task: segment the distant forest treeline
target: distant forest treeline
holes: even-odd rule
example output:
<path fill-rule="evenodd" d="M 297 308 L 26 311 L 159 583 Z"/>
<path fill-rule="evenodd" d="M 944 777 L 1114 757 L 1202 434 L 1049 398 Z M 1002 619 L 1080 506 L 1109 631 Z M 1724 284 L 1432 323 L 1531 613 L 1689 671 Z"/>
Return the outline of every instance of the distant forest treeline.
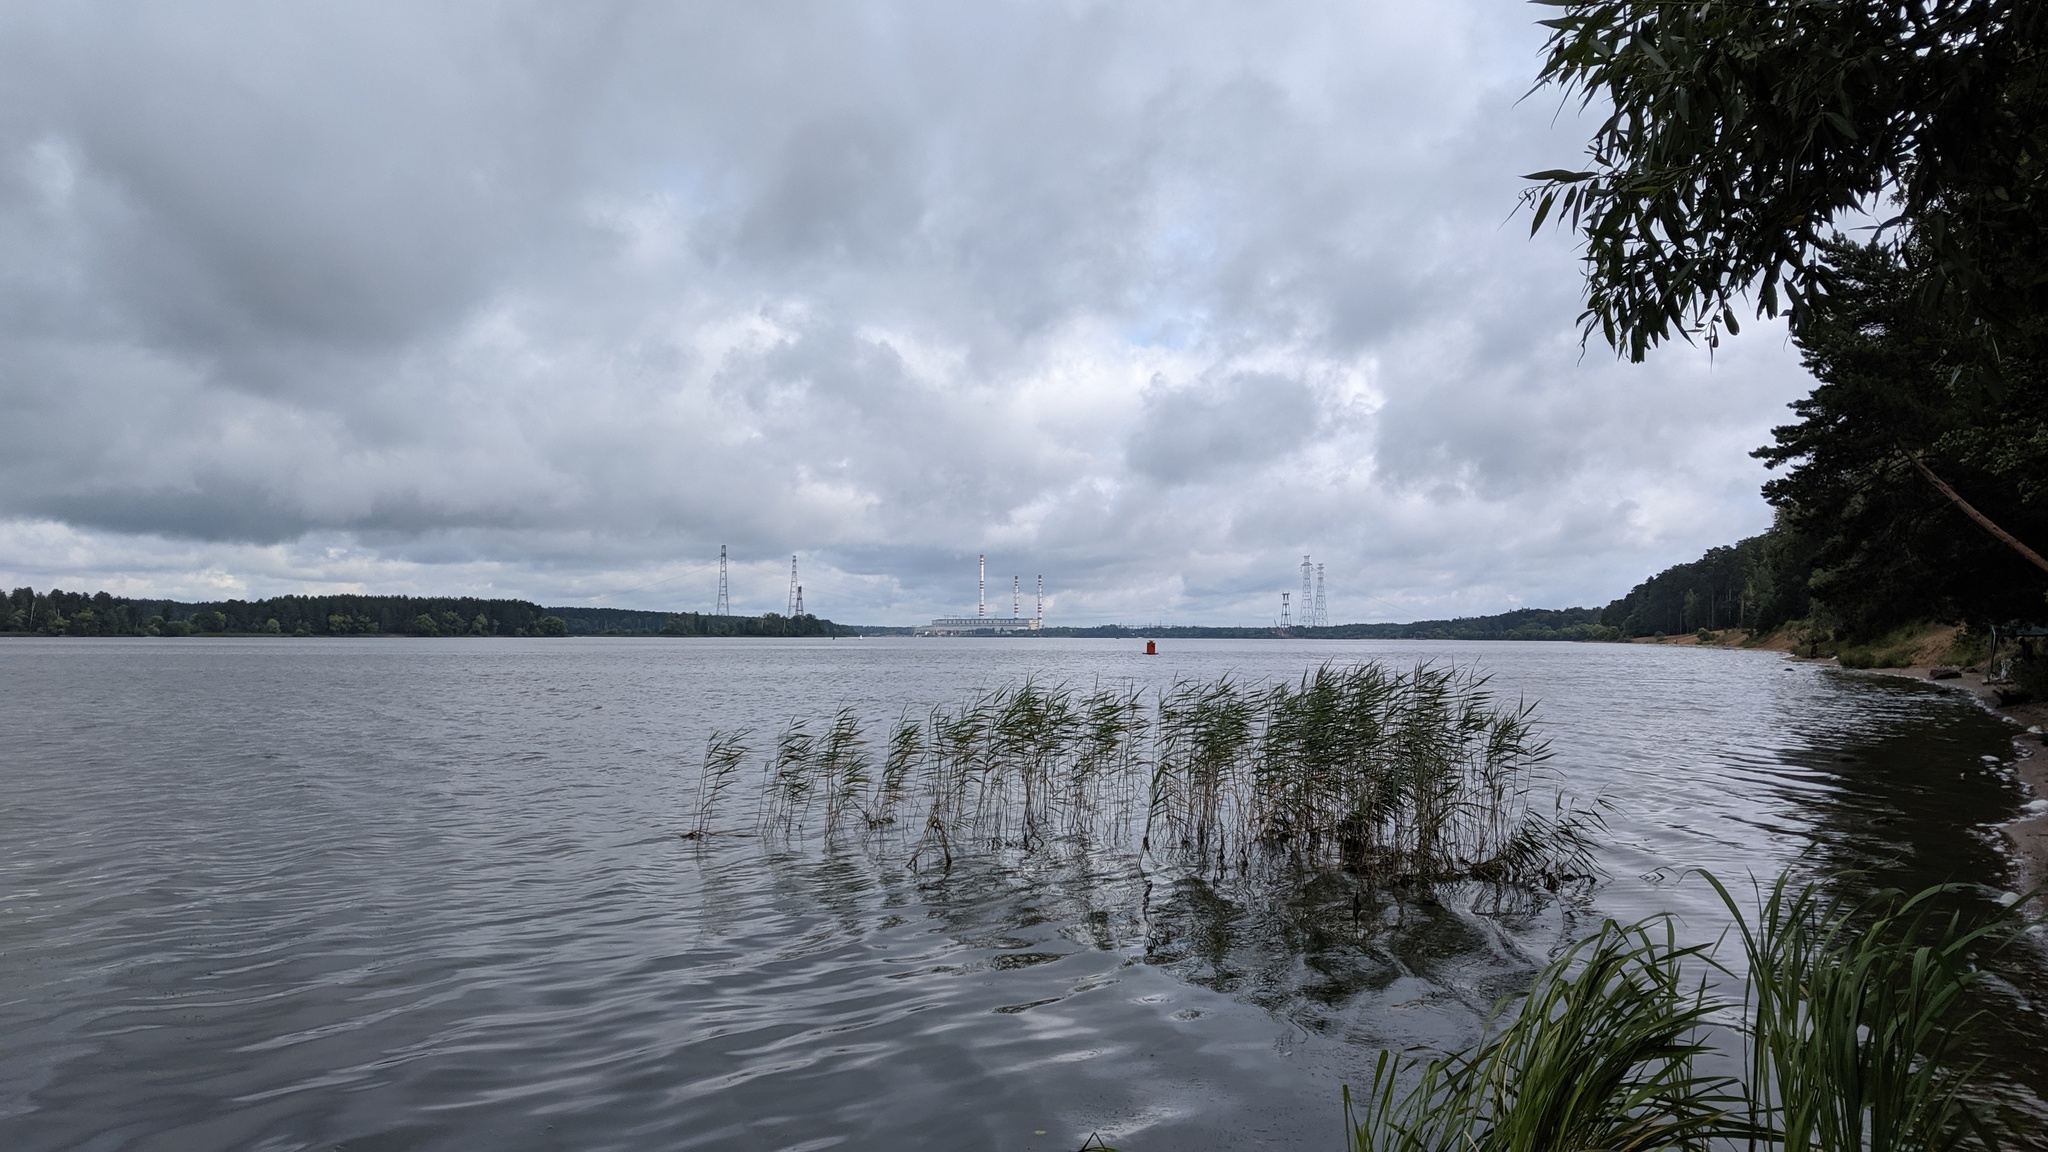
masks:
<path fill-rule="evenodd" d="M 295 635 L 549 636 L 569 634 L 564 620 L 539 606 L 525 601 L 466 598 L 340 595 L 330 596 L 284 596 L 262 600 L 191 603 L 167 600 L 129 600 L 101 592 L 90 594 L 17 588 L 0 609 L 0 631 L 43 633 L 51 635 L 186 635 L 204 633 Z"/>
<path fill-rule="evenodd" d="M 286 596 L 256 601 L 180 602 L 18 588 L 0 604 L 0 632 L 95 636 L 225 634 L 311 636 L 364 635 L 457 636 L 598 636 L 800 637 L 905 634 L 911 629 L 849 626 L 810 615 L 725 616 L 583 607 L 546 607 L 519 600 L 385 596 Z M 1521 609 L 1490 616 L 1397 623 L 1367 623 L 1291 629 L 1289 636 L 1320 639 L 1497 640 L 1602 640 L 1734 626 L 1768 626 L 1803 612 L 1804 597 L 1781 597 L 1773 591 L 1770 540 L 1760 536 L 1663 572 L 1605 608 Z M 1276 628 L 1151 625 L 1048 627 L 1035 635 L 1054 637 L 1119 638 L 1266 638 L 1280 634 Z"/>
<path fill-rule="evenodd" d="M 1601 609 L 1570 608 L 1566 609 L 1520 609 L 1492 616 L 1396 623 L 1368 623 L 1287 629 L 1286 636 L 1321 639 L 1584 640 L 1619 639 L 1619 633 L 1603 627 Z M 1275 627 L 1211 627 L 1158 625 L 1146 626 L 1109 625 L 1092 627 L 1042 629 L 1040 635 L 1111 638 L 1268 638 L 1283 634 Z"/>
<path fill-rule="evenodd" d="M 24 586 L 0 602 L 0 632 L 96 636 L 223 634 L 289 635 L 532 636 L 597 635 L 804 636 L 852 634 L 853 630 L 813 616 L 736 617 L 582 608 L 546 608 L 526 601 L 466 598 L 349 595 L 277 597 L 263 600 L 192 603 L 167 600 L 129 600 L 102 592 L 87 594 L 52 589 L 42 594 Z"/>
<path fill-rule="evenodd" d="M 1778 528 L 1732 545 L 1712 548 L 1697 561 L 1673 566 L 1643 582 L 1601 611 L 1599 622 L 1624 637 L 1671 635 L 1736 627 L 1764 633 L 1808 616 L 1813 609 L 1809 587 L 1812 574 L 1811 549 L 1790 531 Z"/>
<path fill-rule="evenodd" d="M 790 617 L 770 612 L 759 617 L 721 616 L 704 613 L 687 612 L 667 615 L 659 634 L 673 636 L 722 636 L 789 637 L 855 635 L 859 630 L 806 614 Z"/>
<path fill-rule="evenodd" d="M 758 617 L 574 607 L 545 607 L 525 601 L 391 596 L 287 596 L 255 601 L 185 602 L 169 600 L 128 600 L 102 592 L 91 594 L 18 588 L 0 606 L 0 632 L 98 636 L 222 634 L 289 635 L 536 636 L 592 635 L 625 636 L 798 637 L 907 634 L 911 629 L 843 625 L 808 614 L 790 618 L 772 612 Z M 1522 609 L 1492 616 L 1395 624 L 1354 624 L 1292 630 L 1295 636 L 1336 639 L 1598 640 L 1619 638 L 1619 632 L 1603 627 L 1600 609 L 1573 608 L 1560 610 Z M 1045 629 L 1037 635 L 1056 637 L 1258 638 L 1276 635 L 1272 627 L 1108 626 Z"/>
<path fill-rule="evenodd" d="M 1303 636 L 1339 639 L 1474 640 L 1521 640 L 1554 641 L 1609 640 L 1620 638 L 1613 630 L 1605 627 L 1600 609 L 1574 607 L 1563 609 L 1519 609 L 1491 616 L 1421 621 L 1402 624 L 1354 624 L 1296 630 Z"/>

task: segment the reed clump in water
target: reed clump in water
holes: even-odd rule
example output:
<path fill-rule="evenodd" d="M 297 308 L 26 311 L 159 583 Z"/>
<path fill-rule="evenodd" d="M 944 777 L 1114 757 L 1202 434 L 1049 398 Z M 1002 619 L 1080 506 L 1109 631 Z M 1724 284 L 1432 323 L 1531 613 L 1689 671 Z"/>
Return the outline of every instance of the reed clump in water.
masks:
<path fill-rule="evenodd" d="M 911 864 L 950 867 L 957 853 L 1126 849 L 1148 862 L 1200 875 L 1244 877 L 1256 869 L 1345 870 L 1374 883 L 1423 886 L 1464 881 L 1551 889 L 1591 880 L 1589 835 L 1598 820 L 1567 805 L 1542 770 L 1548 755 L 1527 706 L 1499 703 L 1472 670 L 1426 666 L 1403 671 L 1365 664 L 1321 667 L 1289 682 L 1181 681 L 1153 694 L 1127 687 L 1079 688 L 1030 680 L 893 724 L 877 772 L 855 712 L 843 708 L 821 732 L 799 717 L 783 729 L 764 765 L 755 826 L 775 837 L 859 838 L 879 849 L 899 848 Z M 708 835 L 719 788 L 701 787 L 695 835 Z M 744 734 L 706 752 L 706 774 L 744 744 Z"/>
<path fill-rule="evenodd" d="M 1624 927 L 1611 922 L 1542 971 L 1511 1024 L 1471 1049 L 1417 1062 L 1382 1053 L 1371 1087 L 1357 1102 L 1345 1094 L 1352 1152 L 1414 1152 L 1564 1149 L 1702 1149 L 1738 1146 L 1818 1152 L 1920 1152 L 1997 1147 L 1996 1128 L 1970 1100 L 1972 1072 L 1960 1047 L 1983 1012 L 1970 995 L 1982 978 L 1976 957 L 2015 936 L 2024 923 L 2018 903 L 1973 924 L 1935 909 L 1952 885 L 1908 895 L 1892 890 L 1853 904 L 1781 876 L 1750 913 L 1712 876 L 1708 877 L 1734 917 L 1746 964 L 1744 1002 L 1734 1006 L 1708 994 L 1703 969 L 1725 970 L 1704 946 L 1678 947 L 1665 920 Z M 1715 1051 L 1736 1057 L 1742 1077 L 1701 1075 L 1694 1062 Z M 1739 1010 L 1739 1024 L 1717 1027 L 1714 1022 Z"/>

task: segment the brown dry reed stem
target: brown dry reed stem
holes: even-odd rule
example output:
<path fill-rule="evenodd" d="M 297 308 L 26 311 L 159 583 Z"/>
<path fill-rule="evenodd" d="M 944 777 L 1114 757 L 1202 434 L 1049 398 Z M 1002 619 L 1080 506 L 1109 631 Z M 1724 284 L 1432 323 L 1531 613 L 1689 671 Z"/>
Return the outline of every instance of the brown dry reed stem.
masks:
<path fill-rule="evenodd" d="M 802 717 L 785 726 L 763 771 L 758 828 L 781 838 L 857 836 L 877 849 L 901 848 L 911 861 L 947 864 L 961 851 L 1038 852 L 1058 843 L 1137 851 L 1147 865 L 1218 877 L 1262 867 L 1351 871 L 1374 883 L 1428 886 L 1463 881 L 1550 889 L 1591 880 L 1589 836 L 1599 821 L 1559 796 L 1542 767 L 1549 756 L 1526 705 L 1500 703 L 1473 670 L 1423 665 L 1404 671 L 1362 664 L 1318 667 L 1296 680 L 1260 685 L 1229 678 L 1177 682 L 1153 694 L 1128 686 L 1082 688 L 1030 680 L 895 722 L 877 774 L 857 714 L 842 708 L 820 734 Z"/>

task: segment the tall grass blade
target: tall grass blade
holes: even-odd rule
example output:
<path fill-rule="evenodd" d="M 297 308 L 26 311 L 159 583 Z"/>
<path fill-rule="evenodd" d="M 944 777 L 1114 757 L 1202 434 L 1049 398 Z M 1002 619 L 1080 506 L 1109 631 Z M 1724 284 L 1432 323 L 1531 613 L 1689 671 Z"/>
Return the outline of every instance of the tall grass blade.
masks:
<path fill-rule="evenodd" d="M 1362 1114 L 1350 1122 L 1353 1152 L 1440 1152 L 1454 1148 L 1483 1152 L 1563 1152 L 1567 1150 L 1696 1149 L 1727 1133 L 1742 1104 L 1735 1080 L 1696 1072 L 1707 1019 L 1721 1007 L 1684 970 L 1700 949 L 1676 947 L 1668 923 L 1608 924 L 1542 970 L 1512 1023 L 1474 1049 L 1417 1063 L 1382 1053 Z"/>
<path fill-rule="evenodd" d="M 1940 886 L 1912 895 L 1891 891 L 1851 903 L 1787 873 L 1746 909 L 1712 874 L 1705 876 L 1733 917 L 1748 970 L 1740 1025 L 1715 1025 L 1726 1008 L 1692 980 L 1722 965 L 1705 946 L 1678 946 L 1668 920 L 1623 927 L 1610 922 L 1542 971 L 1511 1024 L 1470 1049 L 1421 1060 L 1382 1053 L 1367 1092 L 1344 1098 L 1352 1152 L 1403 1152 L 1746 1147 L 1802 1152 L 1931 1152 L 1998 1147 L 1999 1130 L 1971 1102 L 1972 1064 L 1958 1055 L 1982 1009 L 1969 995 L 1981 978 L 1974 959 L 2012 938 L 2023 922 L 2019 903 L 1973 924 L 1938 908 L 1959 886 Z M 1741 1079 L 1699 1074 L 1694 1062 L 1732 1041 L 1739 1047 Z"/>
<path fill-rule="evenodd" d="M 1748 965 L 1748 1064 L 1753 1120 L 1788 1149 L 1920 1152 L 1996 1146 L 1996 1134 L 1967 1095 L 1974 1066 L 1959 1055 L 1982 1012 L 1970 992 L 1982 978 L 1977 957 L 2009 938 L 2020 922 L 2022 903 L 1973 925 L 1937 906 L 1961 885 L 1943 885 L 1911 895 L 1889 890 L 1856 902 L 1826 895 L 1816 883 L 1796 884 L 1788 872 L 1759 894 L 1754 909 L 1745 908 L 1718 878 L 1707 876 L 1734 920 Z"/>

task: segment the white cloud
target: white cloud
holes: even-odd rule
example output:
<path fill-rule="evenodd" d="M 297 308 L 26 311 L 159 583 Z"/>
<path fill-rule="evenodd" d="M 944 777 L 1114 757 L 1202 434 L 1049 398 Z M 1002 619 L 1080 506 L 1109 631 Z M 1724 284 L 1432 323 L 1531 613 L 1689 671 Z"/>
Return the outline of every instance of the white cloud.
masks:
<path fill-rule="evenodd" d="M 1052 4 L 990 3 L 465 7 L 196 5 L 134 13 L 19 6 L 0 20 L 0 581 L 182 596 L 344 589 L 510 594 L 559 603 L 708 608 L 718 545 L 744 558 L 735 605 L 779 609 L 789 553 L 805 554 L 807 603 L 838 619 L 906 622 L 966 604 L 978 551 L 1003 575 L 1046 576 L 1063 620 L 1263 621 L 1306 550 L 1327 564 L 1334 617 L 1383 619 L 1605 600 L 1653 570 L 1764 526 L 1753 448 L 1806 384 L 1780 331 L 1764 325 L 1708 357 L 1682 348 L 1637 368 L 1576 344 L 1577 263 L 1565 237 L 1529 238 L 1512 209 L 1520 173 L 1576 156 L 1581 125 L 1525 92 L 1541 38 L 1526 7 L 1476 3 Z"/>

